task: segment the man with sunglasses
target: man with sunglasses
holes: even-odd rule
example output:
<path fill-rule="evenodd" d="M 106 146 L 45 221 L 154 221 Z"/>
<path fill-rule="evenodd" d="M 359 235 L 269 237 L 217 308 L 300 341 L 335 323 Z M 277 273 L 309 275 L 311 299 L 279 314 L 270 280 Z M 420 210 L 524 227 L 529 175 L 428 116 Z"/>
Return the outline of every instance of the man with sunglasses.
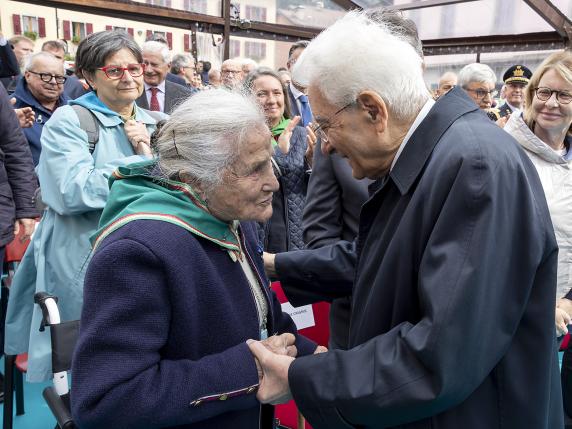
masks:
<path fill-rule="evenodd" d="M 16 99 L 15 108 L 31 107 L 34 112 L 35 119 L 32 126 L 23 130 L 31 149 L 34 165 L 38 164 L 41 148 L 40 140 L 43 126 L 58 107 L 67 104 L 68 98 L 64 93 L 64 84 L 67 78 L 62 62 L 49 52 L 40 52 L 31 56 L 25 66 L 25 73 L 20 79 L 13 95 Z"/>

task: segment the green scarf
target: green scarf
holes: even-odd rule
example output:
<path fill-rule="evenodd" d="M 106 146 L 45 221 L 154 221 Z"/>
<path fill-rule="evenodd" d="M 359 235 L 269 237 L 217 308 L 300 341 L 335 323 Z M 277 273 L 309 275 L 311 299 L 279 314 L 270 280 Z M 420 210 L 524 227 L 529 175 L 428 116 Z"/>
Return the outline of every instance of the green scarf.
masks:
<path fill-rule="evenodd" d="M 150 160 L 118 168 L 109 179 L 110 193 L 107 203 L 100 219 L 98 231 L 90 238 L 94 249 L 111 233 L 132 221 L 142 219 L 157 220 L 172 223 L 216 244 L 229 252 L 233 260 L 242 258 L 237 229 L 238 222 L 227 223 L 216 218 L 208 212 L 205 202 L 198 195 L 190 185 L 181 182 L 159 178 L 152 175 L 156 160 Z"/>
<path fill-rule="evenodd" d="M 292 119 L 287 119 L 283 117 L 282 117 L 279 123 L 275 126 L 271 128 L 271 130 L 272 136 L 276 138 L 281 135 L 291 120 Z M 273 144 L 276 145 L 277 143 L 274 138 L 273 140 Z"/>

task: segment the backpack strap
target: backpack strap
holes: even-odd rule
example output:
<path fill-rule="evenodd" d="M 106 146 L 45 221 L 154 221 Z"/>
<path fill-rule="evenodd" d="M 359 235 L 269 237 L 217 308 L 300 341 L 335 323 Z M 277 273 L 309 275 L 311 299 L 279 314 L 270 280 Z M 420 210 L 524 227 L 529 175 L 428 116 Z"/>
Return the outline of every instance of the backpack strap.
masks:
<path fill-rule="evenodd" d="M 86 132 L 88 139 L 88 146 L 90 154 L 93 154 L 96 145 L 99 139 L 99 125 L 96 116 L 87 108 L 77 104 L 71 106 L 76 113 L 78 117 L 80 124 L 80 128 Z"/>

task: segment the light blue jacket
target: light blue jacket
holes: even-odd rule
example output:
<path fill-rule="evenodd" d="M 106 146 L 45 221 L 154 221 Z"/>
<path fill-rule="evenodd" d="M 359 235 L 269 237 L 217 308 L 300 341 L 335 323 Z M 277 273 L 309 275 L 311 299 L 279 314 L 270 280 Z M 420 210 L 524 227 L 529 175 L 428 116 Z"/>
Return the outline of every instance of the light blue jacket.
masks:
<path fill-rule="evenodd" d="M 96 231 L 100 217 L 108 196 L 108 177 L 119 166 L 141 161 L 144 157 L 136 155 L 125 134 L 121 117 L 102 103 L 94 93 L 89 93 L 69 103 L 84 105 L 95 114 L 99 123 L 99 140 L 92 155 L 89 151 L 86 133 L 80 128 L 79 119 L 71 106 L 64 106 L 57 109 L 44 127 L 41 139 L 42 149 L 37 169 L 42 191 L 42 199 L 48 207 L 35 231 L 32 241 L 18 269 L 11 288 L 6 321 L 5 353 L 10 354 L 28 353 L 28 380 L 33 382 L 48 380 L 51 374 L 49 330 L 38 332 L 42 316 L 39 307 L 34 305 L 33 296 L 35 292 L 46 291 L 58 296 L 62 321 L 80 319 L 83 298 L 83 281 L 91 251 L 89 237 Z M 136 120 L 146 124 L 149 134 L 154 130 L 156 121 L 145 111 L 136 106 Z"/>

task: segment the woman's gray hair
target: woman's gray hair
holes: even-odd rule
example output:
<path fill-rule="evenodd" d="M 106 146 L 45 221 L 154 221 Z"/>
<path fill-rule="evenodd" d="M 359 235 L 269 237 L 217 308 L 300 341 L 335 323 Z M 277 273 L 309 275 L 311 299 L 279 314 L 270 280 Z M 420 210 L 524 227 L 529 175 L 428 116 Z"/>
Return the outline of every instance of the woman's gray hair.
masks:
<path fill-rule="evenodd" d="M 143 63 L 142 52 L 139 46 L 125 30 L 114 30 L 112 31 L 103 31 L 94 33 L 88 36 L 80 42 L 76 54 L 75 65 L 76 73 L 80 78 L 84 78 L 83 72 L 93 75 L 97 69 L 104 66 L 108 57 L 123 49 L 127 49 L 131 51 L 139 63 Z"/>
<path fill-rule="evenodd" d="M 480 63 L 473 63 L 467 65 L 461 69 L 458 75 L 458 85 L 465 89 L 469 84 L 473 82 L 484 83 L 491 83 L 496 86 L 496 76 L 494 72 L 488 65 Z"/>
<path fill-rule="evenodd" d="M 154 140 L 154 148 L 158 155 L 158 164 L 164 176 L 168 178 L 180 178 L 182 174 L 190 177 L 191 182 L 200 185 L 201 189 L 207 194 L 223 182 L 225 172 L 237 159 L 241 151 L 248 143 L 250 133 L 267 133 L 269 142 L 271 137 L 263 112 L 251 95 L 225 89 L 213 89 L 195 94 L 174 110 Z"/>
<path fill-rule="evenodd" d="M 338 107 L 354 102 L 360 93 L 367 90 L 374 91 L 384 100 L 393 116 L 399 121 L 412 120 L 418 113 L 430 96 L 423 78 L 422 59 L 404 36 L 402 30 L 397 33 L 395 23 L 385 23 L 379 14 L 371 16 L 364 12 L 350 12 L 318 35 L 301 54 L 293 69 L 293 80 L 306 87 L 311 85 L 316 87 L 329 102 Z"/>

